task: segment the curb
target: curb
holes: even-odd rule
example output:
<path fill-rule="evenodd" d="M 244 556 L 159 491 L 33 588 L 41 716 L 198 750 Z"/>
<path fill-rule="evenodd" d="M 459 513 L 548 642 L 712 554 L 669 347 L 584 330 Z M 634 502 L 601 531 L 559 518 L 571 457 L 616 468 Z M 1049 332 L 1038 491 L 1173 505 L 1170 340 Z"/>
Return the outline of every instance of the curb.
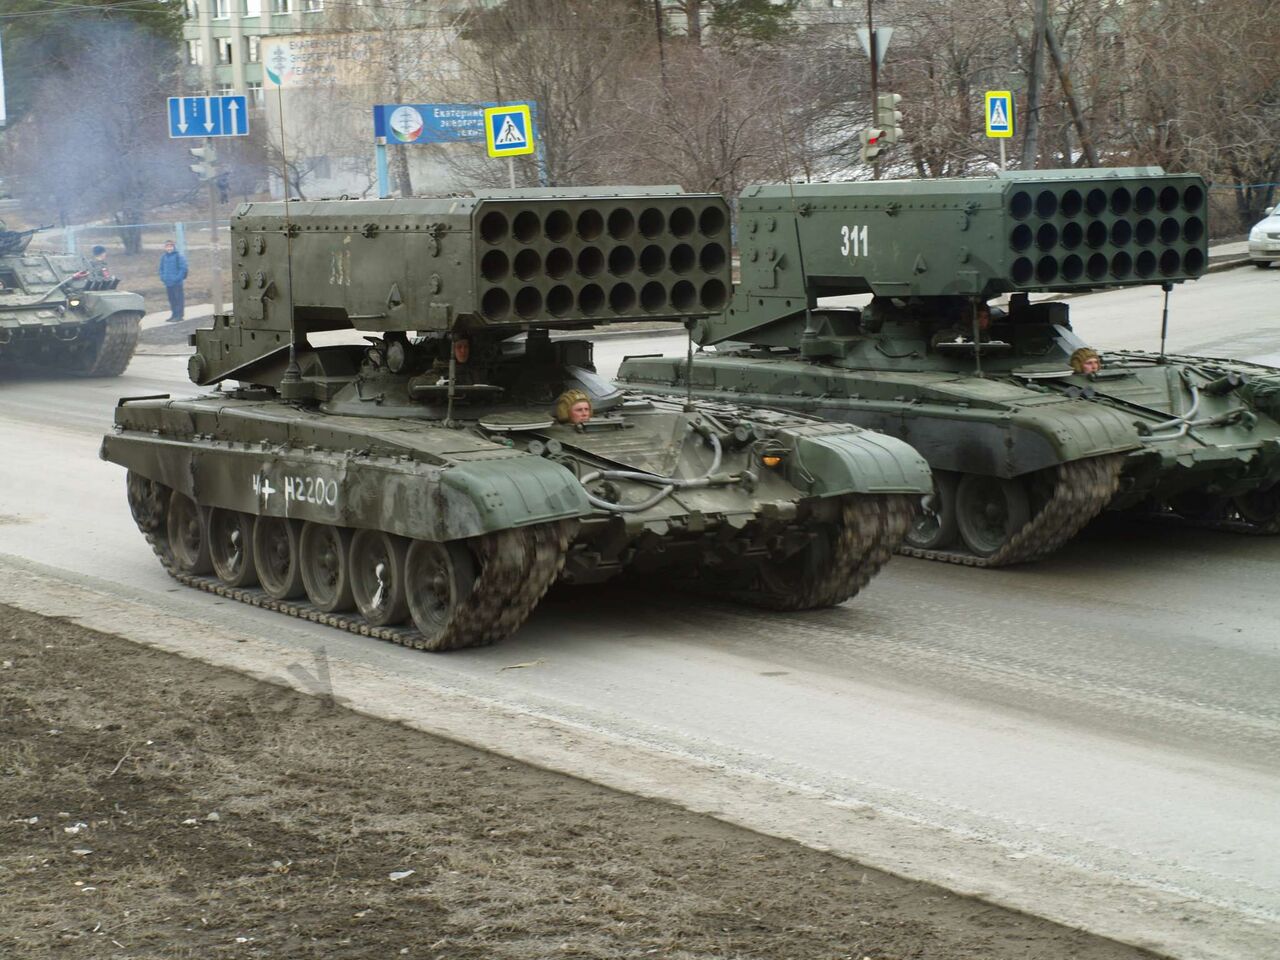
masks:
<path fill-rule="evenodd" d="M 1208 273 L 1215 273 L 1250 265 L 1252 261 L 1246 255 L 1245 257 L 1233 258 L 1220 261 L 1216 263 L 1211 261 L 1204 272 Z"/>

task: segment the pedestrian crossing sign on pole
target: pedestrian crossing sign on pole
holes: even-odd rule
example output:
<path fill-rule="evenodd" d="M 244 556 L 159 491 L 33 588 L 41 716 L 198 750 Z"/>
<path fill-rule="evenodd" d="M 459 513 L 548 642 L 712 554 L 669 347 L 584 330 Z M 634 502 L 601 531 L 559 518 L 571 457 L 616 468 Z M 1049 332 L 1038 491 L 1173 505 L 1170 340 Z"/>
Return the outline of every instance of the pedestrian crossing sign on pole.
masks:
<path fill-rule="evenodd" d="M 1008 91 L 986 91 L 985 99 L 986 137 L 991 138 L 1010 138 L 1014 136 L 1014 111 L 1012 93 Z"/>
<path fill-rule="evenodd" d="M 534 153 L 535 149 L 529 104 L 518 104 L 494 107 L 485 109 L 485 127 L 488 155 L 492 157 L 509 157 Z"/>

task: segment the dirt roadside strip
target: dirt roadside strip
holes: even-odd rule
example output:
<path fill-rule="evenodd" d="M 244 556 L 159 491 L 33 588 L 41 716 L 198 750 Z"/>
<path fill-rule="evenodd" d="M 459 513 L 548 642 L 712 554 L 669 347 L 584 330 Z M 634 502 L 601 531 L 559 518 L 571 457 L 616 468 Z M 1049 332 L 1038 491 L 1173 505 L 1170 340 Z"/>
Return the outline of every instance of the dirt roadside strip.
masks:
<path fill-rule="evenodd" d="M 195 608 L 189 617 L 171 614 L 17 558 L 0 557 L 0 603 L 63 618 L 164 651 L 175 652 L 275 684 L 327 695 L 357 711 L 635 795 L 661 801 L 772 836 L 795 840 L 836 869 L 824 852 L 916 880 L 925 879 L 990 903 L 1007 905 L 1175 957 L 1222 960 L 1265 955 L 1264 933 L 1223 941 L 1207 934 L 1220 918 L 1215 907 L 1168 892 L 1131 888 L 1058 863 L 1046 865 L 1035 854 L 1015 853 L 975 838 L 958 838 L 924 824 L 903 822 L 868 807 L 843 803 L 785 784 L 701 764 L 694 759 L 471 696 L 446 684 L 421 688 L 350 656 L 327 655 L 324 670 L 284 644 L 202 623 Z M 771 956 L 974 957 L 1138 957 L 1142 953 L 1089 937 L 1075 943 L 1076 934 L 1049 922 L 1040 927 L 1047 947 L 1032 953 L 1023 933 L 1011 934 L 1018 947 L 1006 955 L 988 942 L 947 953 L 899 942 L 878 951 L 855 948 L 848 926 L 849 874 L 845 874 L 843 907 L 825 903 L 816 914 L 803 909 L 809 895 L 817 896 L 812 877 L 802 871 L 762 877 L 761 904 L 800 894 L 778 917 L 768 947 L 739 948 L 725 941 L 686 955 L 664 941 L 649 943 L 662 956 Z M 784 918 L 797 911 L 816 922 L 820 913 L 845 931 L 846 949 L 805 952 L 794 945 Z M 954 900 L 934 886 L 912 885 L 915 892 L 886 907 L 885 918 L 938 918 L 938 898 Z M 999 930 L 1021 929 L 1018 913 L 968 902 L 960 914 L 998 919 Z M 591 956 L 640 955 L 630 934 L 611 942 L 610 952 L 588 951 Z M 422 794 L 412 804 L 440 802 L 428 791 L 441 777 L 410 778 Z M 347 797 L 336 809 L 359 809 L 362 801 Z M 912 896 L 921 907 L 918 916 L 908 908 Z M 325 793 L 336 797 L 342 784 L 334 783 Z M 39 815 L 15 810 L 5 818 Z M 387 875 L 410 867 L 388 865 Z M 290 761 L 276 757 L 269 762 L 287 767 Z"/>
<path fill-rule="evenodd" d="M 508 760 L 235 673 L 4 605 L 0 610 L 0 883 L 0 954 L 36 960 L 46 957 L 627 957 L 931 958 L 1136 960 L 1148 954 L 654 802 Z"/>

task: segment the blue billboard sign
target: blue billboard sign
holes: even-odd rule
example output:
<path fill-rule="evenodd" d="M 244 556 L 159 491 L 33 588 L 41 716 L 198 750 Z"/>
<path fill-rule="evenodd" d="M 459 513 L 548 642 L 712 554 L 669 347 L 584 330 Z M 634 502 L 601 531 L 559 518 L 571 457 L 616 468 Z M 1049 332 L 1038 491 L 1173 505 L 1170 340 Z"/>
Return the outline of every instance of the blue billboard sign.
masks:
<path fill-rule="evenodd" d="M 412 104 L 408 105 L 374 105 L 374 133 L 379 143 L 396 144 L 460 142 L 485 139 L 485 104 Z"/>

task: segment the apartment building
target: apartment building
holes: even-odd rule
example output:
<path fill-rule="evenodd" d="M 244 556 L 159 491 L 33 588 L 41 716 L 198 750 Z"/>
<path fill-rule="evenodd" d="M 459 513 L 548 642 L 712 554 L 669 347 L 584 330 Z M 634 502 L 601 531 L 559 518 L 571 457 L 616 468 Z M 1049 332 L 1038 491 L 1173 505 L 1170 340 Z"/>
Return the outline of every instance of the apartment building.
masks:
<path fill-rule="evenodd" d="M 263 79 L 260 49 L 262 38 L 300 33 L 319 28 L 325 0 L 185 0 L 186 21 L 183 30 L 186 60 L 194 87 L 212 83 L 212 94 L 244 93 L 248 96 L 251 105 L 261 107 L 263 103 Z"/>

